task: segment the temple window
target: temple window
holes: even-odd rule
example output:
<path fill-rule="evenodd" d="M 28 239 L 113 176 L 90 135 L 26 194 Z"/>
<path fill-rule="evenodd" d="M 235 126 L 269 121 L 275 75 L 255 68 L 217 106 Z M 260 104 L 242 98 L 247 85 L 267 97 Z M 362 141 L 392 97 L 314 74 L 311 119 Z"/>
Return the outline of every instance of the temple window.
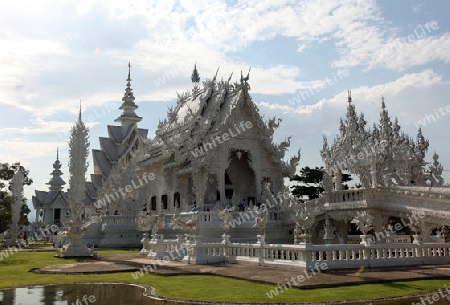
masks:
<path fill-rule="evenodd" d="M 162 207 L 165 211 L 168 207 L 168 197 L 166 193 L 165 195 L 162 195 L 161 197 L 161 201 Z"/>

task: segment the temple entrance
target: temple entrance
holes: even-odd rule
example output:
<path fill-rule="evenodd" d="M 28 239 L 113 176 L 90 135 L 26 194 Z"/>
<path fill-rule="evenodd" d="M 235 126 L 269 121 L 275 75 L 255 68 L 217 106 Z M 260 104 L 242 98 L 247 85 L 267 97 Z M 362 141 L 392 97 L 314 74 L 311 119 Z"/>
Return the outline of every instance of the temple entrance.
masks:
<path fill-rule="evenodd" d="M 248 205 L 248 199 L 256 197 L 255 176 L 254 172 L 250 165 L 251 163 L 251 155 L 248 151 L 238 150 L 231 150 L 229 158 L 230 160 L 229 165 L 225 172 L 225 195 L 229 204 L 237 206 L 245 200 L 247 207 Z"/>

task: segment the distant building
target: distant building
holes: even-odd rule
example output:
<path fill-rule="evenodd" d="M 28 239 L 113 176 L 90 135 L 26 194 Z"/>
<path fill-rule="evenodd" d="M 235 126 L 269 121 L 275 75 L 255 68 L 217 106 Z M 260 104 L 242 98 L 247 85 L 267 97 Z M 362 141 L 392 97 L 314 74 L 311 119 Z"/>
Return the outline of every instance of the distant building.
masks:
<path fill-rule="evenodd" d="M 49 187 L 49 191 L 41 191 L 35 190 L 35 196 L 32 197 L 33 206 L 36 211 L 36 221 L 42 222 L 44 224 L 52 224 L 60 222 L 66 216 L 68 209 L 68 196 L 67 192 L 63 190 L 63 186 L 67 183 L 60 177 L 64 174 L 61 171 L 61 165 L 58 152 L 57 153 L 57 157 L 53 165 L 52 177 L 48 183 Z"/>

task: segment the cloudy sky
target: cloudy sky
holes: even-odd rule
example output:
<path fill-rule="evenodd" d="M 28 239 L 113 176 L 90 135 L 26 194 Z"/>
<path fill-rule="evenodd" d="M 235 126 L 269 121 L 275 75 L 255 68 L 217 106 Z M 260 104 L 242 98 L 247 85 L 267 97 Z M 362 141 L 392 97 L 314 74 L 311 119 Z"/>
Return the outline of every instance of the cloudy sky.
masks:
<path fill-rule="evenodd" d="M 363 112 L 370 126 L 378 120 L 382 96 L 392 117 L 398 117 L 402 130 L 415 137 L 418 125 L 422 124 L 423 134 L 430 140 L 429 161 L 434 150 L 438 152 L 444 168 L 450 169 L 448 138 L 450 111 L 450 22 L 448 18 L 450 3 L 445 0 L 428 1 L 422 0 L 375 1 L 365 0 L 256 0 L 242 1 L 202 0 L 156 1 L 90 0 L 40 1 L 0 1 L 0 162 L 22 162 L 29 170 L 35 184 L 25 190 L 29 200 L 36 189 L 46 190 L 57 148 L 68 180 L 67 165 L 68 161 L 67 144 L 70 128 L 76 120 L 80 99 L 84 119 L 90 127 L 91 148 L 99 148 L 98 136 L 107 136 L 106 126 L 120 115 L 119 106 L 124 92 L 128 61 L 132 64 L 132 85 L 139 107 L 137 113 L 144 118 L 139 126 L 148 129 L 152 138 L 159 120 L 165 117 L 168 106 L 175 104 L 177 95 L 191 88 L 190 75 L 195 62 L 203 79 L 212 77 L 219 66 L 218 77 L 227 79 L 233 71 L 236 80 L 242 69 L 246 73 L 251 66 L 250 82 L 253 99 L 266 118 L 278 116 L 284 120 L 274 136 L 277 143 L 291 135 L 293 144 L 288 154 L 293 155 L 301 146 L 302 156 L 300 166 L 322 166 L 319 154 L 324 133 L 331 141 L 338 131 L 339 119 L 346 114 L 347 89 L 351 89 L 357 112 Z"/>

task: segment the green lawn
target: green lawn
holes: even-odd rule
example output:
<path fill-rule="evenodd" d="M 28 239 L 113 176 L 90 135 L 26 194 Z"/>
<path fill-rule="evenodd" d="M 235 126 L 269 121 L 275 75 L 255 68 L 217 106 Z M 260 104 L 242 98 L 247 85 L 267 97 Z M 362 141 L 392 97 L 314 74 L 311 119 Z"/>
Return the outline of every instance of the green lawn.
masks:
<path fill-rule="evenodd" d="M 311 302 L 349 300 L 379 298 L 422 293 L 442 288 L 450 284 L 450 279 L 406 281 L 400 281 L 377 284 L 371 284 L 315 289 L 288 289 L 271 299 L 265 294 L 275 287 L 275 285 L 264 284 L 212 275 L 194 275 L 162 276 L 151 274 L 147 274 L 135 281 L 130 272 L 123 273 L 92 275 L 52 275 L 34 274 L 28 270 L 56 264 L 71 263 L 79 261 L 75 259 L 62 259 L 54 257 L 55 252 L 18 252 L 0 261 L 0 288 L 34 285 L 39 284 L 58 284 L 79 282 L 116 282 L 145 284 L 155 287 L 157 295 L 171 298 L 210 301 L 283 303 L 302 302 Z M 124 250 L 99 250 L 97 254 L 122 254 L 131 252 Z"/>

